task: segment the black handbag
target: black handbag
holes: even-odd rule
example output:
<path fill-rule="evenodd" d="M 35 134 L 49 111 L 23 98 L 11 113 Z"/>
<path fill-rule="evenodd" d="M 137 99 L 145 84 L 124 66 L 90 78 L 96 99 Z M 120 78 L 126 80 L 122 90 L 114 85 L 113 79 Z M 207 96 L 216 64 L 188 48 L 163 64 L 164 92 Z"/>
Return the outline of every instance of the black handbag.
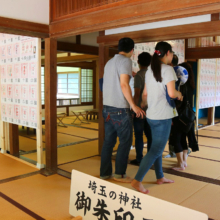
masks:
<path fill-rule="evenodd" d="M 185 133 L 188 133 L 194 123 L 194 122 L 196 119 L 195 113 L 190 105 L 190 104 L 187 97 L 187 85 L 186 87 L 186 96 L 187 102 L 186 100 L 186 105 L 182 107 L 180 111 L 178 113 L 179 116 L 178 117 L 177 125 L 179 130 Z"/>

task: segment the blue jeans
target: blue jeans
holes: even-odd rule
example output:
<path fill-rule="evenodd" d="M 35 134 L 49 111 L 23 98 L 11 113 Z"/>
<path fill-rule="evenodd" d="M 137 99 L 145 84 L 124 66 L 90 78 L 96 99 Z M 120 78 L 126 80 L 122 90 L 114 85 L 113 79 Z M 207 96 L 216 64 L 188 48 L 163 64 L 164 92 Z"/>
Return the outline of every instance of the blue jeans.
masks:
<path fill-rule="evenodd" d="M 114 147 L 116 143 L 117 137 L 119 137 L 120 145 L 119 143 L 115 164 L 115 177 L 117 178 L 126 177 L 126 171 L 127 167 L 128 157 L 132 143 L 132 119 L 130 109 L 124 108 L 118 108 L 107 106 L 103 106 L 103 115 L 105 123 L 105 137 L 102 150 L 101 156 L 101 160 L 100 177 L 104 179 L 109 178 L 112 174 L 112 165 L 111 158 Z"/>
<path fill-rule="evenodd" d="M 135 137 L 135 142 L 136 156 L 136 160 L 140 163 L 143 157 L 143 144 L 144 146 L 143 139 L 143 131 L 147 139 L 147 148 L 149 152 L 152 140 L 151 135 L 151 130 L 146 118 L 142 119 L 140 118 L 134 117 L 133 121 Z"/>
<path fill-rule="evenodd" d="M 154 164 L 155 168 L 156 178 L 160 179 L 164 177 L 162 167 L 162 154 L 166 145 L 167 141 L 169 137 L 171 127 L 172 119 L 160 120 L 155 120 L 147 119 L 148 122 L 150 126 L 152 134 L 152 142 L 150 151 L 148 152 L 142 160 L 138 171 L 135 177 L 136 180 L 142 182 L 143 179 L 146 174 L 153 164 Z"/>

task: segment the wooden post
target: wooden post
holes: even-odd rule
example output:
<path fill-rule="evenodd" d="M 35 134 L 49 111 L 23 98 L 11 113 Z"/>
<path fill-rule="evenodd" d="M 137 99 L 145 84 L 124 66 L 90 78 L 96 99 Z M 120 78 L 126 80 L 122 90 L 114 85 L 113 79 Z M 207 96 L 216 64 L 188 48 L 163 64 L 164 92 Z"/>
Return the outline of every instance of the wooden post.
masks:
<path fill-rule="evenodd" d="M 57 172 L 57 109 L 56 105 L 57 81 L 57 43 L 56 39 L 48 38 L 46 38 L 45 41 L 45 135 L 46 157 L 46 166 L 45 173 L 48 175 L 52 174 Z"/>
<path fill-rule="evenodd" d="M 209 108 L 208 107 L 208 111 L 207 124 L 210 125 L 214 125 L 215 123 L 215 103 L 214 101 L 214 106 Z M 219 13 L 214 13 L 216 14 L 211 14 L 211 21 L 218 21 L 219 19 Z M 216 61 L 216 71 L 215 71 L 217 74 L 217 58 Z M 216 40 L 215 36 L 213 40 L 216 41 Z M 216 90 L 216 83 L 215 84 L 215 92 Z M 217 79 L 215 76 L 215 82 L 216 82 L 216 78 Z M 215 93 L 216 95 L 216 92 Z"/>
<path fill-rule="evenodd" d="M 99 154 L 101 154 L 103 144 L 104 140 L 104 133 L 105 135 L 104 126 L 104 119 L 102 115 L 103 105 L 103 95 L 100 89 L 99 90 Z M 103 78 L 104 72 L 104 67 L 109 58 L 109 48 L 103 44 L 100 44 L 99 47 L 99 79 Z M 102 32 L 100 32 L 100 36 L 104 35 L 104 33 Z"/>
<path fill-rule="evenodd" d="M 41 40 L 42 39 L 38 38 L 38 61 L 39 61 L 37 69 L 38 79 L 37 83 L 38 91 L 39 91 L 37 95 L 37 104 L 38 102 L 37 111 L 38 119 L 37 123 L 38 125 L 36 130 L 37 146 L 37 168 L 42 169 L 40 168 L 44 168 L 43 159 L 43 148 L 42 131 L 42 113 L 41 96 Z"/>
<path fill-rule="evenodd" d="M 1 140 L 0 145 L 1 149 L 1 153 L 6 153 L 5 138 L 5 128 L 4 123 L 6 123 L 0 120 L 0 142 Z"/>
<path fill-rule="evenodd" d="M 9 135 L 10 143 L 9 141 L 10 145 L 10 154 L 14 156 L 19 157 L 19 140 L 18 125 L 14 124 L 11 124 L 10 122 L 9 127 Z"/>

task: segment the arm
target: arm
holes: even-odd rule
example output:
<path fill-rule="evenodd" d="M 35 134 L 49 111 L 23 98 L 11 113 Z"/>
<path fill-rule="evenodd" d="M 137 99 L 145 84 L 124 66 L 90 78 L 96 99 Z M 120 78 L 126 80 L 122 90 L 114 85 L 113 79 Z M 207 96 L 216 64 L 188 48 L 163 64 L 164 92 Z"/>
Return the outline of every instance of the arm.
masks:
<path fill-rule="evenodd" d="M 177 91 L 175 88 L 175 81 L 171 81 L 167 83 L 167 87 L 168 93 L 171 98 L 177 98 L 177 99 L 182 101 L 183 97 L 181 93 L 182 92 Z"/>
<path fill-rule="evenodd" d="M 145 85 L 142 95 L 142 100 L 141 107 L 143 108 L 147 106 L 147 95 L 146 82 Z"/>
<path fill-rule="evenodd" d="M 130 76 L 126 74 L 121 74 L 120 77 L 120 83 L 123 94 L 128 102 L 135 113 L 136 113 L 137 117 L 143 117 L 145 114 L 146 113 L 142 110 L 137 106 L 136 106 L 132 97 L 131 89 L 129 85 Z"/>
<path fill-rule="evenodd" d="M 139 101 L 141 89 L 139 88 L 135 88 L 134 101 L 134 102 L 137 106 Z"/>

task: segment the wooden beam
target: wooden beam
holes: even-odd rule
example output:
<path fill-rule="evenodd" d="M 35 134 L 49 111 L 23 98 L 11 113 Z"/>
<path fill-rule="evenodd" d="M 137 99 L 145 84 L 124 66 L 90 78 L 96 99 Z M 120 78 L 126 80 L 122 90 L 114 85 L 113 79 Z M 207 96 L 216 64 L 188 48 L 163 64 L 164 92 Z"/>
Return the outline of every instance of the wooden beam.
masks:
<path fill-rule="evenodd" d="M 28 36 L 35 37 L 44 38 L 49 37 L 49 25 L 42 24 L 31 22 L 13 19 L 2 17 L 0 17 L 0 33 L 4 33 L 11 34 Z"/>
<path fill-rule="evenodd" d="M 10 122 L 9 127 L 9 136 L 10 142 L 9 140 L 10 146 L 10 154 L 14 156 L 19 157 L 19 140 L 18 125 L 14 124 L 11 124 Z"/>
<path fill-rule="evenodd" d="M 126 26 L 152 22 L 192 16 L 207 14 L 219 13 L 220 9 L 220 2 L 217 0 L 192 0 L 188 1 L 158 0 L 153 1 L 151 0 L 128 0 L 117 6 L 112 8 L 108 4 L 105 10 L 96 10 L 89 14 L 87 10 L 82 14 L 72 14 L 70 18 L 66 19 L 60 21 L 52 22 L 50 28 L 50 33 L 52 37 L 65 37 L 80 34 L 110 29 L 113 28 Z"/>
<path fill-rule="evenodd" d="M 99 154 L 101 155 L 102 148 L 104 140 L 105 133 L 104 126 L 104 119 L 102 115 L 103 105 L 103 94 L 99 88 Z M 99 49 L 99 79 L 103 78 L 104 73 L 104 69 L 105 65 L 107 62 L 109 58 L 109 48 L 105 46 L 103 45 L 105 44 L 100 44 Z M 102 32 L 99 34 L 101 35 L 104 33 Z"/>
<path fill-rule="evenodd" d="M 98 57 L 99 51 L 99 47 L 86 45 L 77 44 L 65 42 L 57 42 L 57 51 L 67 52 L 74 53 L 81 53 L 91 55 L 97 55 Z M 110 52 L 110 56 L 112 57 L 119 52 L 117 51 L 119 50 L 112 48 L 111 47 L 109 54 Z M 44 40 L 41 44 L 41 48 L 44 49 L 45 49 L 45 44 Z"/>
<path fill-rule="evenodd" d="M 219 13 L 214 13 L 216 14 L 211 14 L 211 21 L 218 21 L 219 19 Z"/>
<path fill-rule="evenodd" d="M 96 65 L 96 63 L 92 62 L 77 62 L 75 63 L 66 63 L 58 64 L 58 66 L 73 67 L 78 67 L 84 69 L 93 69 Z"/>
<path fill-rule="evenodd" d="M 80 55 L 76 56 L 66 57 L 61 57 L 57 58 L 57 64 L 68 63 L 72 63 L 84 61 L 90 61 L 98 59 L 98 56 L 92 55 Z M 42 60 L 42 65 L 44 65 L 44 60 Z"/>
<path fill-rule="evenodd" d="M 76 44 L 81 44 L 81 35 L 76 35 Z"/>
<path fill-rule="evenodd" d="M 57 108 L 56 104 L 57 86 L 57 58 L 56 54 L 57 48 L 57 42 L 55 39 L 47 38 L 45 40 L 45 128 L 46 126 L 45 135 L 46 157 L 46 167 L 45 171 L 47 175 L 51 174 L 56 173 L 57 169 Z"/>
<path fill-rule="evenodd" d="M 192 27 L 192 24 L 183 25 L 168 27 L 154 29 L 138 31 L 134 32 L 130 32 L 118 34 L 104 36 L 100 36 L 96 39 L 98 43 L 103 43 L 108 46 L 113 45 L 117 45 L 119 40 L 120 39 L 128 36 L 133 39 L 135 43 L 148 42 L 165 40 L 184 39 L 198 37 L 216 36 L 220 35 L 220 31 L 219 27 L 220 25 L 220 21 L 209 21 L 211 22 L 206 22 L 198 23 Z"/>
<path fill-rule="evenodd" d="M 220 58 L 220 46 L 214 46 L 212 47 L 202 47 L 190 48 L 186 48 L 185 55 L 185 56 L 187 60 L 190 59 L 205 59 Z"/>

